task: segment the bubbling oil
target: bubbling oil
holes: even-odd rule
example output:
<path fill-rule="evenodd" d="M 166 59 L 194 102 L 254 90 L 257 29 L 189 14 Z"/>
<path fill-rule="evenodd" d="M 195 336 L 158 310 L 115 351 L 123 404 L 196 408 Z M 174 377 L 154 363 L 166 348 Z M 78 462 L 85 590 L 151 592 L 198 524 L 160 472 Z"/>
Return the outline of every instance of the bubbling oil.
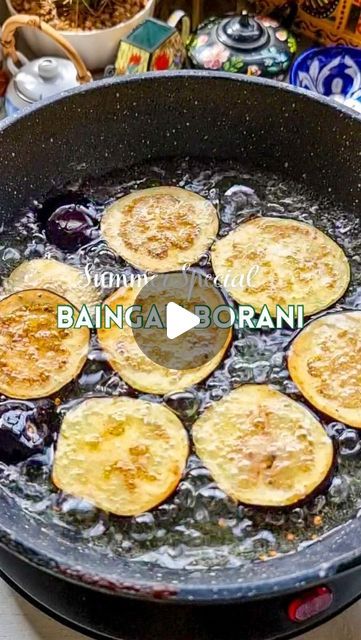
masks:
<path fill-rule="evenodd" d="M 103 513 L 90 504 L 58 491 L 50 480 L 53 446 L 17 465 L 0 464 L 0 490 L 10 495 L 29 516 L 38 519 L 45 528 L 60 530 L 74 540 L 135 561 L 144 560 L 163 567 L 194 570 L 222 567 L 236 567 L 250 561 L 264 560 L 302 548 L 356 515 L 361 508 L 361 444 L 359 432 L 318 413 L 319 419 L 335 442 L 337 458 L 332 479 L 324 492 L 310 499 L 304 506 L 286 510 L 261 510 L 236 504 L 217 487 L 206 468 L 192 451 L 183 477 L 175 493 L 161 506 L 137 517 L 121 518 Z M 220 238 L 253 216 L 286 217 L 312 224 L 332 237 L 344 250 L 350 262 L 353 277 L 348 292 L 332 309 L 361 309 L 361 218 L 314 194 L 304 186 L 278 176 L 246 169 L 236 162 L 181 159 L 136 166 L 98 178 L 91 178 L 66 185 L 51 196 L 76 197 L 80 194 L 91 201 L 96 217 L 100 220 L 105 207 L 133 190 L 165 185 L 187 188 L 209 199 L 220 211 Z M 79 377 L 60 391 L 56 398 L 60 417 L 81 398 L 99 394 L 113 396 L 129 395 L 164 403 L 176 412 L 188 430 L 206 407 L 222 398 L 232 390 L 245 383 L 269 384 L 296 400 L 306 403 L 290 378 L 286 361 L 287 352 L 294 333 L 290 330 L 242 330 L 235 333 L 233 343 L 223 362 L 207 380 L 183 392 L 162 397 L 139 393 L 127 386 L 107 363 L 94 335 L 88 360 Z M 0 278 L 7 277 L 15 267 L 25 260 L 39 257 L 56 259 L 88 270 L 93 276 L 111 273 L 126 278 L 139 273 L 113 252 L 100 237 L 70 254 L 47 242 L 42 221 L 44 210 L 40 202 L 34 202 L 16 216 L 12 228 L 3 230 L 0 236 Z M 206 252 L 199 261 L 199 267 L 211 274 L 210 254 Z M 105 288 L 102 292 L 104 298 L 113 291 Z"/>

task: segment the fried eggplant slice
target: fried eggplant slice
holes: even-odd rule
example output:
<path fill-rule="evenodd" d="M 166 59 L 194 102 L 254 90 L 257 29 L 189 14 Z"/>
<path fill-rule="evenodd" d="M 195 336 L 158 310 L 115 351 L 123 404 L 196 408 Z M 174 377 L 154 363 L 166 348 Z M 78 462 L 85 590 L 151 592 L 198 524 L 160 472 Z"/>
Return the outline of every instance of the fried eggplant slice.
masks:
<path fill-rule="evenodd" d="M 236 229 L 215 243 L 212 249 L 212 266 L 219 280 L 232 297 L 239 303 L 252 306 L 258 314 L 266 304 L 271 315 L 276 316 L 276 306 L 303 305 L 304 315 L 309 316 L 327 308 L 341 298 L 349 285 L 350 277 L 350 269 L 348 261 L 342 249 L 330 238 L 312 225 L 289 219 L 282 218 L 258 217 L 242 224 Z"/>
<path fill-rule="evenodd" d="M 291 345 L 288 361 L 288 366 L 292 379 L 310 403 L 325 414 L 349 425 L 361 429 L 361 311 L 352 311 L 348 312 L 338 312 L 322 316 L 309 324 L 300 332 Z"/>
<path fill-rule="evenodd" d="M 156 273 L 163 273 L 180 270 L 186 265 L 195 263 L 212 244 L 218 232 L 219 221 L 216 209 L 208 200 L 188 190 L 177 187 L 156 187 L 134 192 L 116 201 L 105 212 L 101 222 L 101 233 L 112 249 L 131 264 L 139 269 Z"/>
<path fill-rule="evenodd" d="M 96 289 L 88 280 L 85 275 L 80 269 L 53 259 L 34 259 L 22 263 L 12 272 L 4 284 L 4 292 L 8 294 L 29 289 L 43 289 L 51 291 L 65 298 L 78 308 L 84 305 L 91 307 L 100 302 L 100 296 Z"/>
<path fill-rule="evenodd" d="M 122 329 L 115 325 L 108 328 L 98 329 L 98 338 L 111 366 L 128 385 L 138 390 L 161 395 L 173 392 L 181 391 L 199 382 L 207 377 L 215 370 L 222 360 L 232 338 L 232 329 L 229 328 L 226 340 L 222 337 L 219 350 L 216 355 L 200 366 L 187 369 L 175 369 L 164 366 L 155 362 L 140 349 L 128 324 L 124 323 Z M 103 303 L 115 312 L 119 305 L 126 309 L 134 305 L 140 290 L 138 286 L 128 286 L 118 290 Z M 201 350 L 201 339 L 208 340 L 210 334 L 201 330 L 195 339 L 189 331 L 189 350 L 196 349 Z M 153 334 L 151 330 L 147 330 L 146 334 L 150 348 Z M 153 345 L 154 350 L 158 349 L 159 343 L 155 334 Z M 176 352 L 178 346 L 173 344 L 168 347 Z M 213 341 L 217 340 L 216 334 Z"/>
<path fill-rule="evenodd" d="M 196 452 L 210 472 L 221 489 L 235 500 L 245 504 L 264 507 L 286 507 L 303 501 L 322 485 L 332 468 L 334 456 L 333 444 L 322 425 L 309 410 L 285 395 L 266 385 L 251 385 L 240 386 L 224 398 L 207 409 L 194 425 L 193 436 Z"/>
<path fill-rule="evenodd" d="M 162 503 L 177 488 L 186 464 L 189 447 L 188 436 L 182 424 L 172 411 L 161 405 L 138 399 L 105 397 L 86 399 L 66 414 L 61 427 L 53 470 L 53 481 L 58 488 L 77 497 L 88 500 L 103 510 L 121 516 L 137 515 Z"/>
<path fill-rule="evenodd" d="M 0 392 L 14 399 L 27 399 L 45 397 L 56 392 L 77 376 L 87 359 L 90 335 L 89 329 L 84 327 L 80 329 L 61 329 L 57 327 L 57 305 L 70 305 L 69 301 L 49 291 L 31 289 L 15 293 L 0 301 Z"/>

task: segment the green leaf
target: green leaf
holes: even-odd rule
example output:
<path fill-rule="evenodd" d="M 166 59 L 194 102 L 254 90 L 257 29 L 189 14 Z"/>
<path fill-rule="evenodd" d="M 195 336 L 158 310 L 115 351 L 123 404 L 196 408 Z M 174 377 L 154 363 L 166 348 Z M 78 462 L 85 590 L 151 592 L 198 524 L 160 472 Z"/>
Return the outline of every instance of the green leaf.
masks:
<path fill-rule="evenodd" d="M 295 53 L 297 49 L 297 44 L 295 39 L 291 34 L 288 38 L 287 43 L 289 48 L 292 53 Z"/>
<path fill-rule="evenodd" d="M 225 71 L 234 72 L 239 72 L 244 66 L 244 61 L 242 58 L 238 57 L 233 57 L 228 60 L 224 63 L 223 68 Z"/>

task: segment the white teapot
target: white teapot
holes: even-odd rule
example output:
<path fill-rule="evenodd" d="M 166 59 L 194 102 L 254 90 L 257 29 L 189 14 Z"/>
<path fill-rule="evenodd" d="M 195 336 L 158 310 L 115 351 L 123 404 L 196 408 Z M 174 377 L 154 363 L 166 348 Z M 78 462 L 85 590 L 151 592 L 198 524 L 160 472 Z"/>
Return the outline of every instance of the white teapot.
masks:
<path fill-rule="evenodd" d="M 6 66 L 12 77 L 7 88 L 5 96 L 5 107 L 6 115 L 12 115 L 20 110 L 45 98 L 90 81 L 92 77 L 78 54 L 68 42 L 51 27 L 36 16 L 17 15 L 10 18 L 4 23 L 1 40 L 2 49 L 6 62 Z M 15 48 L 15 32 L 17 28 L 25 26 L 37 28 L 52 37 L 65 51 L 70 59 L 55 57 L 45 57 L 30 61 Z M 21 66 L 16 65 L 20 62 Z"/>

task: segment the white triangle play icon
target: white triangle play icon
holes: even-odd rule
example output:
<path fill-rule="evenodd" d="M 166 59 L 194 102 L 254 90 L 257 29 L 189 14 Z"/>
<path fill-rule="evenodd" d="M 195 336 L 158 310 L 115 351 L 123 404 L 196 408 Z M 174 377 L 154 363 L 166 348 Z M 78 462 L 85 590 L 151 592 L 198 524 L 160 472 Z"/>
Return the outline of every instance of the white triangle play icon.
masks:
<path fill-rule="evenodd" d="M 192 329 L 201 323 L 198 316 L 190 312 L 181 306 L 173 302 L 171 302 L 166 305 L 166 314 L 167 338 L 172 340 Z"/>

